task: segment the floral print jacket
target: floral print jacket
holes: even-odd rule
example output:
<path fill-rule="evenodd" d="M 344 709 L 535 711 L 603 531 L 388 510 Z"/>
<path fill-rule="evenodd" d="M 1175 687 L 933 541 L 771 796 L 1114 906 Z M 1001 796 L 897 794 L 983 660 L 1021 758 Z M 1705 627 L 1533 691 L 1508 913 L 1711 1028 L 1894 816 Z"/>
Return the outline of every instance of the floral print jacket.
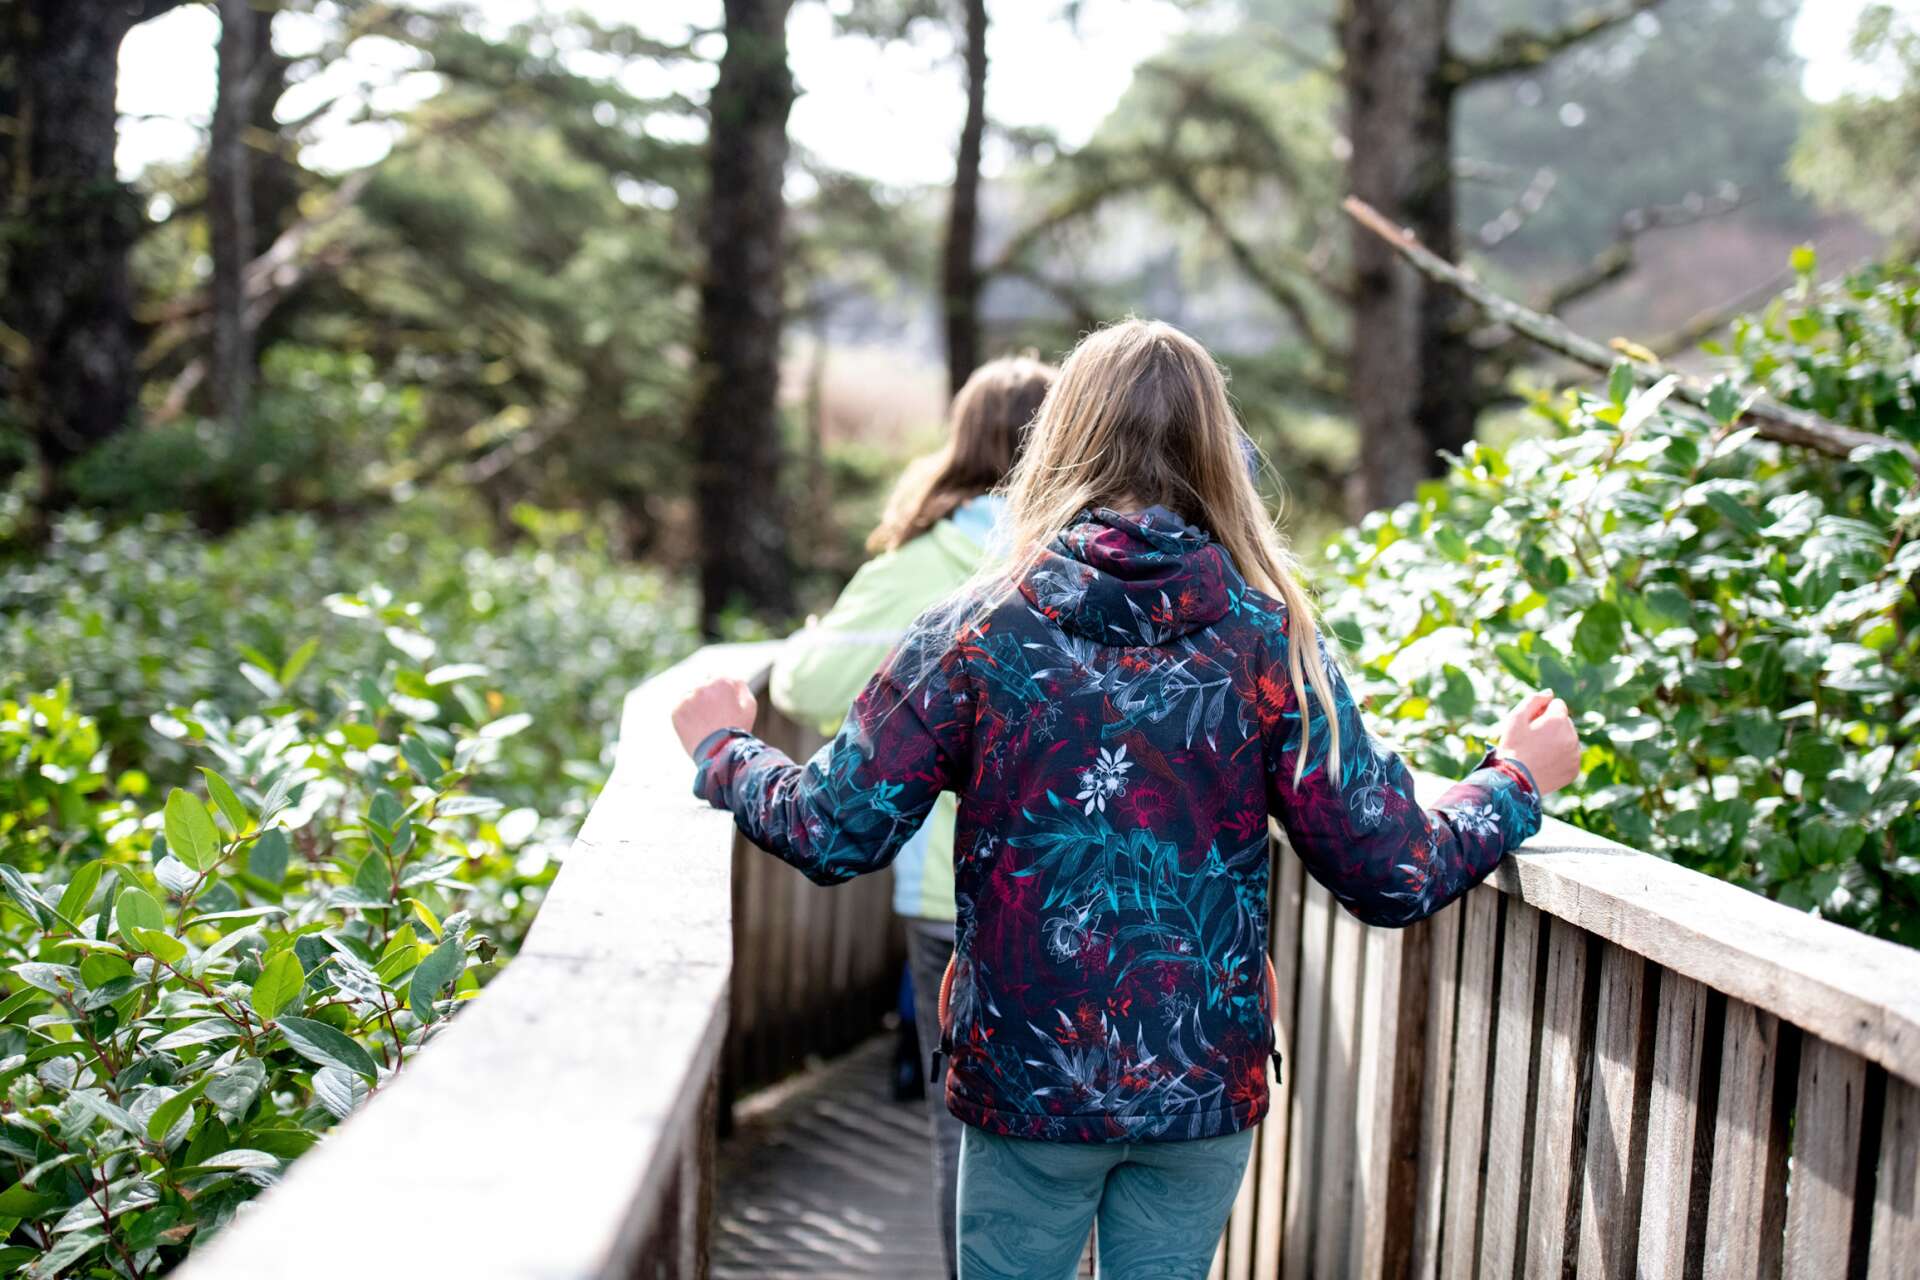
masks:
<path fill-rule="evenodd" d="M 959 600 L 923 613 L 855 702 L 836 736 L 802 766 L 741 729 L 718 730 L 697 748 L 696 795 L 731 812 L 747 837 L 824 885 L 887 866 L 944 790 L 959 796 L 954 858 L 958 924 L 944 1042 L 947 1106 L 961 1120 L 1001 1134 L 1075 1142 L 1206 1138 L 1249 1128 L 1267 1113 L 1272 1000 L 1265 962 L 1269 906 L 1269 815 L 1278 819 L 1308 871 L 1360 920 L 1404 927 L 1456 900 L 1541 825 L 1540 797 L 1522 765 L 1490 754 L 1431 811 L 1420 808 L 1407 767 L 1366 732 L 1351 692 L 1323 643 L 1320 652 L 1341 730 L 1339 769 L 1328 768 L 1326 710 L 1311 695 L 1308 759 L 1300 761 L 1298 702 L 1287 677 L 1286 606 L 1249 586 L 1217 543 L 1161 506 L 1130 516 L 1103 508 L 1083 513 L 985 617 L 970 619 Z"/>

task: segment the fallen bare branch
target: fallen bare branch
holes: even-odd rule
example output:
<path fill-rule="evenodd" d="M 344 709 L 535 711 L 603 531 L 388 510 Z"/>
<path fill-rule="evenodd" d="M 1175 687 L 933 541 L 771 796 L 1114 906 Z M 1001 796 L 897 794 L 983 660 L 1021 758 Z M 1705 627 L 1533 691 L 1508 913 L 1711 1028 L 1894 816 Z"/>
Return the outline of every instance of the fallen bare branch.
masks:
<path fill-rule="evenodd" d="M 1469 272 L 1429 251 L 1402 227 L 1394 225 L 1369 204 L 1351 196 L 1342 205 L 1354 220 L 1387 243 L 1422 274 L 1457 291 L 1491 317 L 1549 350 L 1604 372 L 1625 355 L 1638 383 L 1651 383 L 1675 373 L 1637 344 L 1606 345 L 1578 333 L 1554 317 L 1537 312 L 1489 288 Z M 1750 388 L 1752 398 L 1744 414 L 1763 439 L 1810 448 L 1844 459 L 1861 446 L 1893 446 L 1918 463 L 1920 456 L 1912 447 L 1889 437 L 1846 427 L 1809 412 L 1779 403 Z M 1676 397 L 1704 408 L 1710 388 L 1696 379 L 1679 375 Z"/>

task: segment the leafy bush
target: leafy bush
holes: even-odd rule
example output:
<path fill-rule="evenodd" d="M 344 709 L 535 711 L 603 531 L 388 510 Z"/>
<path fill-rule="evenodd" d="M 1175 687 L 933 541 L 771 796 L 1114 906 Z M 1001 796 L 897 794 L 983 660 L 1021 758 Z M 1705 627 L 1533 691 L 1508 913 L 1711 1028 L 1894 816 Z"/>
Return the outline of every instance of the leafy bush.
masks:
<path fill-rule="evenodd" d="M 370 493 L 369 474 L 395 458 L 420 453 L 426 424 L 423 394 L 419 387 L 388 387 L 370 357 L 278 343 L 264 354 L 260 395 L 244 432 L 203 417 L 183 417 L 117 434 L 79 460 L 69 478 L 79 506 L 113 511 L 122 517 L 184 511 L 212 529 L 228 528 L 273 509 L 313 510 L 367 501 Z"/>
<path fill-rule="evenodd" d="M 192 751 L 201 787 L 169 790 L 163 806 L 137 771 L 110 780 L 99 728 L 75 709 L 70 685 L 0 704 L 0 851 L 0 935 L 9 992 L 0 1002 L 0 1153 L 12 1163 L 10 1185 L 0 1196 L 0 1260 L 32 1277 L 53 1277 L 92 1259 L 94 1275 L 149 1275 L 174 1263 L 431 1040 L 458 1001 L 476 992 L 497 955 L 494 935 L 523 925 L 553 868 L 521 866 L 512 849 L 530 833 L 533 815 L 479 793 L 527 716 L 489 717 L 476 665 L 434 665 L 408 608 L 390 605 L 367 618 L 414 661 L 384 664 L 331 691 L 327 713 L 275 694 L 271 710 L 231 722 L 208 703 L 156 717 L 158 730 Z M 293 685 L 312 648 L 255 681 Z"/>
<path fill-rule="evenodd" d="M 86 518 L 68 519 L 40 559 L 0 567 L 0 1080 L 0 1152 L 13 1183 L 0 1196 L 0 1260 L 38 1278 L 84 1267 L 99 1275 L 151 1275 L 176 1261 L 412 1056 L 518 943 L 556 869 L 551 854 L 570 838 L 605 773 L 622 694 L 696 643 L 689 594 L 549 529 L 545 544 L 495 552 L 457 532 L 473 523 L 435 498 L 344 528 L 299 518 L 262 521 L 209 541 L 178 519 L 153 518 L 112 532 Z"/>
<path fill-rule="evenodd" d="M 357 616 L 408 601 L 402 612 L 415 651 L 437 648 L 486 667 L 487 677 L 462 683 L 495 714 L 526 712 L 534 724 L 507 745 L 498 769 L 499 795 L 552 817 L 557 840 L 571 834 L 605 771 L 622 696 L 638 681 L 696 645 L 692 595 L 659 572 L 620 565 L 590 546 L 489 549 L 464 513 L 439 501 L 418 500 L 355 526 L 328 525 L 306 516 L 258 521 L 222 539 L 206 540 L 180 519 L 154 517 L 114 531 L 87 517 L 63 521 L 51 546 L 33 561 L 0 566 L 0 691 L 46 689 L 68 679 L 81 707 L 96 718 L 115 768 L 139 768 L 163 782 L 183 781 L 191 761 L 183 746 L 155 737 L 148 725 L 154 714 L 204 701 L 232 711 L 304 697 L 331 713 L 356 680 L 408 655 Z"/>
<path fill-rule="evenodd" d="M 1618 368 L 1607 389 L 1536 406 L 1551 432 L 1505 451 L 1475 445 L 1412 503 L 1373 516 L 1328 548 L 1328 563 L 1345 587 L 1331 593 L 1330 624 L 1356 651 L 1358 681 L 1423 766 L 1455 772 L 1496 732 L 1488 717 L 1534 686 L 1552 686 L 1575 710 L 1586 744 L 1583 779 L 1556 807 L 1571 822 L 1880 935 L 1920 945 L 1920 491 L 1910 462 L 1891 446 L 1866 446 L 1845 461 L 1770 444 L 1740 426 L 1740 393 L 1723 381 L 1711 416 L 1677 406 L 1660 387 L 1629 395 L 1629 372 Z M 1919 442 L 1920 272 L 1889 268 L 1822 289 L 1803 282 L 1762 316 L 1740 323 L 1727 349 L 1742 378 L 1845 424 Z"/>

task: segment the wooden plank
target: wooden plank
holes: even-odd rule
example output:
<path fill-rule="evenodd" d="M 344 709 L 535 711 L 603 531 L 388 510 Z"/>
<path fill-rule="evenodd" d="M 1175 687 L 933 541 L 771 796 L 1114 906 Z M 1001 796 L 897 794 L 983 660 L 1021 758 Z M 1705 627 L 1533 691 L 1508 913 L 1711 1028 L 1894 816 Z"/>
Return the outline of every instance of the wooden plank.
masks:
<path fill-rule="evenodd" d="M 1788 1184 L 1784 1271 L 1787 1280 L 1816 1280 L 1834 1274 L 1836 1258 L 1844 1265 L 1852 1236 L 1864 1113 L 1867 1063 L 1857 1055 L 1817 1039 L 1807 1038 L 1801 1045 L 1798 1090 L 1793 1127 L 1793 1152 Z"/>
<path fill-rule="evenodd" d="M 1359 1077 L 1356 1107 L 1356 1165 L 1349 1228 L 1349 1274 L 1360 1280 L 1384 1280 L 1404 1274 L 1411 1235 L 1411 1214 L 1418 1135 L 1419 1070 L 1423 1064 L 1425 988 L 1421 978 L 1430 964 L 1424 927 L 1366 930 L 1363 963 Z"/>
<path fill-rule="evenodd" d="M 1422 1084 L 1420 1157 L 1416 1176 L 1413 1238 L 1408 1272 L 1412 1280 L 1432 1280 L 1437 1275 L 1445 1181 L 1447 1132 L 1452 1093 L 1452 1069 L 1464 903 L 1456 902 L 1428 919 L 1434 978 L 1429 990 Z"/>
<path fill-rule="evenodd" d="M 1326 979 L 1333 913 L 1337 910 L 1327 890 L 1309 876 L 1303 897 L 1297 1031 L 1294 1040 L 1294 1081 L 1291 1102 L 1287 1182 L 1285 1200 L 1281 1277 L 1285 1280 L 1308 1280 L 1311 1275 L 1321 1135 L 1326 1116 L 1322 1101 L 1327 989 Z"/>
<path fill-rule="evenodd" d="M 1788 1147 L 1787 1116 L 1775 1097 L 1783 1049 L 1792 1050 L 1778 1018 L 1745 1002 L 1729 1000 L 1726 1008 L 1702 1280 L 1738 1280 L 1779 1274 L 1783 1241 Z"/>
<path fill-rule="evenodd" d="M 1548 924 L 1547 965 L 1541 1017 L 1540 1062 L 1534 1121 L 1534 1138 L 1525 1251 L 1525 1276 L 1558 1277 L 1566 1260 L 1570 1221 L 1579 1203 L 1576 1173 L 1580 1157 L 1579 1142 L 1584 1106 L 1582 1094 L 1583 1066 L 1588 1051 L 1585 1012 L 1588 934 L 1558 919 Z"/>
<path fill-rule="evenodd" d="M 1350 1275 L 1353 1269 L 1348 1254 L 1355 1173 L 1357 1089 L 1363 1048 L 1358 1037 L 1365 925 L 1341 909 L 1332 917 L 1332 936 L 1327 982 L 1327 1031 L 1322 1072 L 1321 1108 L 1324 1116 L 1316 1179 L 1318 1200 L 1312 1274 L 1316 1276 Z"/>
<path fill-rule="evenodd" d="M 1676 972 L 1769 1011 L 1812 1034 L 1884 1066 L 1892 1075 L 1920 1085 L 1920 951 L 1870 936 L 1773 901 L 1735 885 L 1637 851 L 1550 818 L 1520 852 L 1502 861 L 1492 880 L 1502 891 Z M 1417 774 L 1422 801 L 1432 804 L 1449 784 L 1443 778 Z"/>
<path fill-rule="evenodd" d="M 1650 1092 L 1653 1031 L 1650 1021 L 1658 1002 L 1649 998 L 1649 968 L 1642 957 L 1610 945 L 1602 950 L 1585 1152 L 1578 1263 L 1581 1276 L 1622 1277 L 1631 1275 L 1635 1266 Z"/>
<path fill-rule="evenodd" d="M 1473 1280 L 1479 1257 L 1479 1223 L 1482 1198 L 1489 1078 L 1492 1056 L 1500 895 L 1485 884 L 1466 895 L 1452 1075 L 1453 1101 L 1450 1115 L 1440 1270 L 1441 1280 Z"/>
<path fill-rule="evenodd" d="M 1707 988 L 1680 975 L 1663 971 L 1660 978 L 1651 1073 L 1637 1252 L 1639 1274 L 1647 1280 L 1681 1280 L 1686 1270 L 1686 1242 L 1690 1205 L 1701 1190 L 1693 1186 L 1693 1153 L 1700 1101 L 1702 1054 L 1707 1035 Z"/>
<path fill-rule="evenodd" d="M 1920 1268 L 1920 1089 L 1900 1081 L 1888 1080 L 1869 1242 L 1868 1280 L 1911 1280 Z"/>
<path fill-rule="evenodd" d="M 1257 1141 L 1258 1184 L 1254 1211 L 1253 1274 L 1261 1280 L 1279 1275 L 1294 1076 L 1293 1033 L 1296 1027 L 1295 1002 L 1301 942 L 1304 869 L 1300 861 L 1276 839 L 1272 867 L 1274 908 L 1271 915 L 1269 952 L 1274 962 L 1279 1002 L 1276 1016 L 1282 1058 L 1279 1081 L 1272 1087 L 1269 1110 Z"/>
<path fill-rule="evenodd" d="M 1484 1200 L 1480 1274 L 1493 1280 L 1508 1280 L 1516 1275 L 1524 1232 L 1529 1181 L 1530 1123 L 1533 1112 L 1532 1085 L 1536 1060 L 1536 1014 L 1541 930 L 1545 917 L 1518 899 L 1507 899 L 1500 966 L 1501 982 L 1498 1011 Z"/>

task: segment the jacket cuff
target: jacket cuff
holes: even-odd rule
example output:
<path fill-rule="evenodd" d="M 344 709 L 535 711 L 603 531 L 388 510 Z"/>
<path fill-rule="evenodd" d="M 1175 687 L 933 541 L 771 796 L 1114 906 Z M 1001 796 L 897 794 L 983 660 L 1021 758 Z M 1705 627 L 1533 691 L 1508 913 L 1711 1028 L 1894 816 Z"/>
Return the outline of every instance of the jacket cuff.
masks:
<path fill-rule="evenodd" d="M 717 798 L 709 793 L 708 782 L 710 767 L 734 738 L 751 736 L 746 730 L 731 726 L 713 730 L 696 744 L 692 754 L 696 767 L 692 788 L 694 795 L 715 808 L 729 808 L 722 798 Z"/>
<path fill-rule="evenodd" d="M 1509 773 L 1524 785 L 1527 792 L 1537 799 L 1543 799 L 1535 779 L 1530 770 L 1518 757 L 1500 754 L 1496 749 L 1489 749 L 1475 769 L 1493 769 Z"/>
<path fill-rule="evenodd" d="M 1491 773 L 1512 792 L 1520 808 L 1521 825 L 1524 829 L 1517 832 L 1517 838 L 1510 838 L 1507 845 L 1509 850 L 1516 848 L 1538 832 L 1544 821 L 1544 798 L 1530 769 L 1515 757 L 1489 750 L 1477 765 L 1475 773 Z"/>

